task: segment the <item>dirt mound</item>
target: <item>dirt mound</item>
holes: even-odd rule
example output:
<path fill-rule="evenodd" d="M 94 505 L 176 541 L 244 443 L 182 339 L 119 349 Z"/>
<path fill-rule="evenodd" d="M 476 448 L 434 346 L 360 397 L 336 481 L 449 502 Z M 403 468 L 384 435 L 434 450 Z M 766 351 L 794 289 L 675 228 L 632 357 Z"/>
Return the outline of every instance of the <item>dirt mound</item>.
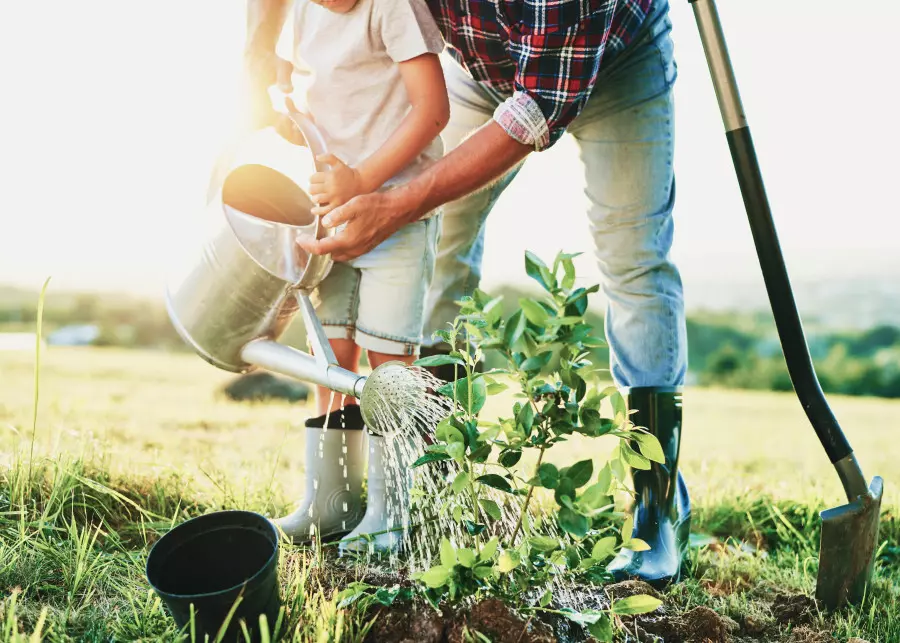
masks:
<path fill-rule="evenodd" d="M 310 387 L 298 381 L 279 377 L 267 372 L 259 371 L 240 376 L 232 380 L 222 389 L 222 393 L 229 399 L 233 401 L 246 401 L 253 402 L 277 399 L 293 402 L 305 402 L 310 396 Z"/>
<path fill-rule="evenodd" d="M 466 630 L 479 632 L 495 643 L 555 643 L 556 639 L 551 628 L 543 622 L 532 619 L 523 619 L 501 601 L 496 599 L 487 599 L 473 606 L 468 616 L 457 620 L 450 626 L 446 639 L 447 643 L 464 643 L 472 638 L 465 636 Z"/>
<path fill-rule="evenodd" d="M 726 616 L 720 615 L 708 607 L 698 606 L 685 613 L 671 616 L 660 616 L 642 617 L 637 620 L 637 625 L 645 632 L 661 638 L 666 643 L 728 643 L 730 635 L 735 633 L 740 629 L 737 623 Z"/>
<path fill-rule="evenodd" d="M 615 601 L 637 595 L 646 594 L 652 596 L 657 599 L 661 600 L 662 596 L 651 586 L 643 581 L 635 580 L 627 580 L 607 586 L 606 590 L 610 597 Z"/>
<path fill-rule="evenodd" d="M 835 639 L 827 632 L 814 630 L 805 626 L 801 626 L 793 630 L 790 638 L 787 643 L 834 643 Z"/>
<path fill-rule="evenodd" d="M 549 625 L 536 619 L 524 618 L 498 599 L 488 599 L 475 604 L 467 611 L 452 612 L 448 609 L 438 612 L 428 606 L 406 604 L 396 605 L 390 608 L 375 608 L 371 616 L 376 616 L 376 622 L 365 638 L 365 643 L 465 643 L 473 639 L 473 633 L 477 632 L 485 636 L 494 643 L 556 643 L 557 639 Z"/>
<path fill-rule="evenodd" d="M 792 595 L 786 594 L 779 594 L 774 597 L 771 609 L 777 623 L 784 625 L 790 624 L 795 625 L 808 625 L 814 622 L 819 611 L 817 602 L 811 597 L 801 594 Z"/>
<path fill-rule="evenodd" d="M 445 616 L 428 607 L 408 604 L 392 608 L 380 610 L 373 626 L 364 640 L 367 643 L 441 643 L 446 640 L 444 636 L 445 624 Z"/>

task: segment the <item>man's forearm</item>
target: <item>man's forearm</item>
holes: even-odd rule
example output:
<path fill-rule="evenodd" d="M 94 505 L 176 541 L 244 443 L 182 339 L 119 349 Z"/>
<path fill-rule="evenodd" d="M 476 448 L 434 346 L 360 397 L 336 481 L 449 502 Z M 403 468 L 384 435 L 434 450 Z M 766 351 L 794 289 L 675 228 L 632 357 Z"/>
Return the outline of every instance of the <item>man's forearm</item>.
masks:
<path fill-rule="evenodd" d="M 285 22 L 292 0 L 247 0 L 247 17 L 246 49 L 248 53 L 255 55 L 265 55 L 274 54 L 276 46 Z"/>
<path fill-rule="evenodd" d="M 440 206 L 480 190 L 498 178 L 526 157 L 533 149 L 514 140 L 494 121 L 490 121 L 411 183 L 409 187 L 416 197 L 415 219 Z"/>

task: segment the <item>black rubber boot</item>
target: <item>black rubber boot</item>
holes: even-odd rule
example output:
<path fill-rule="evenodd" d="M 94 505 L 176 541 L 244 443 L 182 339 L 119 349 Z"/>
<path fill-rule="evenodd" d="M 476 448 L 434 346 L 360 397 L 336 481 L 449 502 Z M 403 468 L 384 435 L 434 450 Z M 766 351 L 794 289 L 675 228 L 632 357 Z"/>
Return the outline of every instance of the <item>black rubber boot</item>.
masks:
<path fill-rule="evenodd" d="M 633 470 L 632 474 L 636 500 L 633 508 L 634 520 L 633 538 L 640 538 L 650 546 L 650 550 L 638 552 L 625 549 L 613 560 L 608 569 L 617 580 L 640 579 L 657 588 L 679 580 L 682 562 L 689 544 L 691 509 L 687 486 L 678 469 L 682 422 L 682 393 L 680 388 L 634 387 L 625 392 L 629 409 L 637 411 L 630 417 L 635 426 L 644 427 L 659 439 L 665 458 L 665 464 L 651 462 L 650 470 Z"/>

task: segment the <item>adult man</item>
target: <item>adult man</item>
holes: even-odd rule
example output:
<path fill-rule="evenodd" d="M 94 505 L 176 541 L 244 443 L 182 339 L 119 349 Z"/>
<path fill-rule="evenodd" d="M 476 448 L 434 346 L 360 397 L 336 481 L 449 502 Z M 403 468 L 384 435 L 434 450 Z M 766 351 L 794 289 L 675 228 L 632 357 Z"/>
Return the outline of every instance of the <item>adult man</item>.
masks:
<path fill-rule="evenodd" d="M 485 218 L 528 154 L 550 148 L 566 131 L 574 136 L 584 164 L 591 228 L 608 304 L 606 323 L 613 379 L 623 388 L 638 425 L 645 426 L 660 439 L 667 460 L 648 471 L 635 471 L 635 535 L 651 544 L 650 552 L 625 552 L 610 565 L 617 577 L 638 577 L 658 585 L 677 578 L 690 525 L 689 493 L 677 469 L 681 429 L 681 393 L 686 367 L 686 344 L 681 279 L 668 257 L 673 235 L 672 211 L 674 200 L 672 87 L 676 77 L 667 0 L 428 0 L 453 59 L 444 66 L 451 105 L 451 121 L 443 133 L 447 155 L 409 184 L 387 192 L 361 196 L 331 211 L 323 220 L 325 226 L 347 225 L 336 236 L 307 246 L 312 252 L 331 253 L 337 261 L 365 254 L 401 226 L 444 204 L 443 228 L 425 332 L 427 342 L 434 329 L 445 328 L 457 313 L 454 301 L 479 284 Z M 286 0 L 250 0 L 248 60 L 259 69 L 259 102 L 275 77 L 264 61 L 272 54 Z"/>

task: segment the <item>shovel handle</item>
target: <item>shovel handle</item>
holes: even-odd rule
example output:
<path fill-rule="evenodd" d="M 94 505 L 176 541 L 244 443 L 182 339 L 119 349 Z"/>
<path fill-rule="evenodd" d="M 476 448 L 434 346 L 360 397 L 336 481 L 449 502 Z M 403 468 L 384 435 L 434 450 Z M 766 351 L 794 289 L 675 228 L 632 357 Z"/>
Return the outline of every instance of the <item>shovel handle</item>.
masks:
<path fill-rule="evenodd" d="M 827 402 L 814 369 L 778 239 L 748 123 L 745 115 L 714 0 L 689 0 L 695 15 L 726 132 L 727 138 L 785 360 L 794 389 L 828 457 L 837 469 L 847 495 L 851 500 L 867 492 L 867 485 L 850 445 Z"/>

